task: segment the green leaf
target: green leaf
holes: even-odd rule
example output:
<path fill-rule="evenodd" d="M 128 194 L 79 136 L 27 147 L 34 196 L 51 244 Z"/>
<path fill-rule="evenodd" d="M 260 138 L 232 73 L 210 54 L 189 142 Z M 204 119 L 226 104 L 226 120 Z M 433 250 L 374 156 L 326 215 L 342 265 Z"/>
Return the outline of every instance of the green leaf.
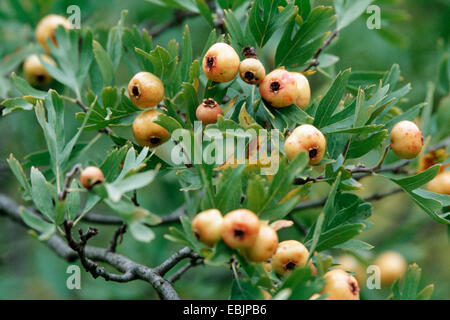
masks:
<path fill-rule="evenodd" d="M 156 225 L 160 224 L 162 220 L 159 216 L 140 206 L 137 206 L 127 200 L 123 200 L 116 202 L 107 199 L 103 202 L 109 207 L 125 222 L 130 225 L 134 223 L 144 223 L 148 225 Z"/>
<path fill-rule="evenodd" d="M 29 199 L 31 196 L 31 187 L 29 183 L 21 165 L 19 161 L 10 154 L 9 159 L 8 157 L 7 162 L 11 170 L 18 181 L 20 185 L 24 192 L 24 199 Z"/>
<path fill-rule="evenodd" d="M 20 213 L 23 220 L 26 225 L 35 230 L 41 233 L 39 240 L 44 241 L 48 240 L 51 236 L 55 233 L 56 229 L 55 225 L 50 223 L 46 222 L 40 218 L 33 214 L 29 212 L 26 208 L 22 207 L 20 209 Z"/>
<path fill-rule="evenodd" d="M 309 233 L 304 240 L 307 242 L 311 241 L 310 254 L 310 258 L 313 253 L 319 241 L 322 231 L 324 231 L 333 218 L 335 213 L 335 200 L 338 189 L 340 184 L 341 178 L 341 171 L 339 171 L 334 182 L 327 198 L 327 200 L 322 211 L 316 220 L 314 228 L 311 228 Z"/>
<path fill-rule="evenodd" d="M 331 116 L 334 112 L 339 104 L 344 93 L 348 80 L 350 73 L 350 68 L 344 71 L 339 73 L 335 79 L 331 87 L 326 94 L 322 99 L 319 104 L 316 112 L 315 117 L 313 124 L 319 129 L 326 126 L 330 121 Z"/>
<path fill-rule="evenodd" d="M 292 183 L 293 179 L 299 175 L 303 170 L 306 166 L 308 162 L 308 158 L 306 152 L 300 152 L 288 165 L 286 164 L 287 160 L 285 159 L 281 162 L 278 170 L 273 179 L 268 191 L 268 196 L 260 210 L 256 213 L 259 215 L 264 215 L 266 210 L 269 211 L 274 204 L 280 202 L 288 193 L 293 188 Z"/>
<path fill-rule="evenodd" d="M 28 111 L 33 109 L 33 104 L 32 104 L 25 99 L 23 98 L 11 98 L 5 100 L 1 102 L 1 104 L 4 108 L 2 111 L 2 116 L 5 116 L 17 110 L 24 110 Z"/>
<path fill-rule="evenodd" d="M 230 203 L 233 197 L 235 197 L 241 193 L 241 186 L 242 174 L 245 168 L 245 165 L 239 165 L 231 171 L 231 174 L 227 175 L 226 179 L 221 183 L 217 186 L 216 200 L 215 198 L 216 208 L 222 212 L 226 212 L 231 209 L 236 209 L 234 208 L 230 208 Z"/>
<path fill-rule="evenodd" d="M 212 27 L 214 27 L 214 23 L 211 11 L 208 6 L 205 0 L 195 0 L 197 7 L 200 13 L 206 20 L 210 25 Z"/>
<path fill-rule="evenodd" d="M 230 300 L 259 300 L 263 299 L 263 295 L 261 290 L 257 286 L 253 284 L 246 278 L 242 278 L 240 279 L 233 279 L 231 289 Z"/>
<path fill-rule="evenodd" d="M 196 5 L 194 0 L 146 0 L 146 1 L 157 5 L 157 6 L 173 8 L 181 9 L 190 11 L 196 13 L 198 13 L 198 9 Z"/>
<path fill-rule="evenodd" d="M 184 99 L 186 110 L 188 124 L 189 123 L 192 125 L 196 118 L 195 113 L 197 106 L 198 108 L 199 102 L 199 98 L 196 90 L 194 86 L 190 83 L 186 82 L 182 84 L 182 94 Z"/>
<path fill-rule="evenodd" d="M 193 57 L 193 53 L 191 37 L 190 31 L 188 25 L 186 25 L 185 28 L 183 35 L 183 43 L 181 60 L 180 64 L 181 82 L 185 82 L 189 81 L 189 74 L 192 61 Z"/>
<path fill-rule="evenodd" d="M 432 293 L 433 295 L 434 288 L 434 284 L 429 284 L 431 285 L 426 286 L 423 290 L 418 293 L 415 299 L 418 300 L 427 300 L 431 299 Z"/>
<path fill-rule="evenodd" d="M 221 266 L 226 264 L 229 263 L 233 255 L 233 250 L 225 244 L 225 242 L 221 240 L 216 244 L 212 253 L 212 254 L 205 259 L 205 263 L 209 265 L 216 266 Z"/>
<path fill-rule="evenodd" d="M 384 127 L 384 125 L 368 125 L 364 126 L 351 128 L 342 128 L 344 129 L 334 128 L 329 126 L 322 129 L 322 133 L 327 134 L 347 133 L 358 134 L 363 135 L 361 134 L 366 134 L 378 131 Z"/>
<path fill-rule="evenodd" d="M 164 81 L 170 78 L 172 74 L 175 69 L 177 60 L 176 58 L 172 58 L 171 54 L 165 49 L 157 45 L 156 48 L 148 53 L 136 47 L 136 53 L 140 54 L 150 61 L 153 65 L 154 70 L 154 74 Z"/>
<path fill-rule="evenodd" d="M 128 10 L 123 10 L 121 13 L 121 17 L 119 21 L 117 26 L 110 29 L 108 36 L 107 47 L 107 51 L 108 55 L 111 59 L 115 71 L 118 67 L 122 56 L 123 45 L 122 47 L 122 38 L 124 30 L 124 24 L 126 17 L 128 14 Z"/>
<path fill-rule="evenodd" d="M 360 240 L 355 239 L 351 239 L 347 241 L 338 245 L 335 245 L 334 248 L 337 249 L 353 251 L 363 250 L 367 251 L 372 249 L 375 247 L 371 245 L 370 244 Z"/>
<path fill-rule="evenodd" d="M 398 291 L 393 291 L 393 300 L 415 300 L 418 294 L 419 283 L 421 276 L 421 268 L 416 264 L 412 264 L 408 266 L 408 267 L 402 280 L 402 284 Z"/>
<path fill-rule="evenodd" d="M 86 31 L 83 39 L 80 38 L 81 33 L 74 30 L 67 30 L 60 25 L 54 32 L 58 44 L 56 47 L 49 38 L 47 42 L 52 54 L 56 59 L 58 63 L 58 67 L 44 60 L 40 56 L 40 61 L 53 78 L 65 85 L 74 92 L 75 92 L 77 99 L 81 100 L 81 90 L 93 59 L 92 46 L 92 33 L 88 30 Z"/>
<path fill-rule="evenodd" d="M 35 49 L 33 45 L 24 48 L 20 50 L 14 52 L 8 55 L 8 59 L 3 59 L 1 64 L 0 67 L 0 76 L 5 76 L 9 74 L 14 70 L 23 62 L 25 58 L 35 51 Z M 4 97 L 6 96 L 2 95 L 0 96 Z"/>
<path fill-rule="evenodd" d="M 301 15 L 303 20 L 307 19 L 311 11 L 311 0 L 296 0 L 295 2 L 296 4 L 299 8 L 299 12 Z"/>
<path fill-rule="evenodd" d="M 111 200 L 116 202 L 119 201 L 124 193 L 139 189 L 151 183 L 156 176 L 156 172 L 152 170 L 132 175 L 128 177 L 112 183 L 105 184 L 105 187 L 108 193 L 108 195 Z"/>
<path fill-rule="evenodd" d="M 289 126 L 297 126 L 301 124 L 311 123 L 314 119 L 307 113 L 295 105 L 291 105 L 291 106 L 279 109 L 272 108 L 271 111 L 275 116 L 278 116 L 283 118 Z"/>
<path fill-rule="evenodd" d="M 256 212 L 260 212 L 260 211 L 266 200 L 265 183 L 263 179 L 259 177 L 255 177 L 255 178 L 249 181 L 248 183 L 246 195 L 247 195 L 246 200 L 246 207 L 251 211 Z"/>
<path fill-rule="evenodd" d="M 311 244 L 309 248 L 309 255 L 308 260 L 311 258 L 315 251 L 319 242 L 321 234 L 322 229 L 324 224 L 325 217 L 325 213 L 323 210 L 318 217 L 315 223 L 315 225 L 313 233 L 311 234 L 311 238 L 310 242 Z M 306 242 L 307 243 L 310 241 Z"/>
<path fill-rule="evenodd" d="M 162 126 L 163 127 L 171 134 L 176 130 L 178 129 L 182 129 L 183 128 L 181 124 L 175 119 L 174 118 L 164 114 L 159 114 L 156 120 L 154 120 L 154 123 L 156 123 Z"/>
<path fill-rule="evenodd" d="M 392 129 L 395 124 L 401 121 L 406 120 L 412 120 L 417 117 L 420 113 L 421 109 L 425 106 L 426 106 L 426 103 L 421 103 L 411 108 L 410 108 L 405 112 L 393 118 L 389 121 L 387 122 L 385 126 L 388 130 Z"/>
<path fill-rule="evenodd" d="M 273 204 L 264 210 L 264 211 L 260 216 L 261 219 L 265 219 L 274 220 L 281 219 L 287 216 L 295 207 L 301 200 L 307 196 L 310 190 L 312 184 L 311 182 L 297 188 L 289 193 L 287 199 L 284 199 L 278 203 Z"/>
<path fill-rule="evenodd" d="M 342 244 L 348 241 L 357 235 L 361 233 L 365 226 L 364 224 L 359 223 L 357 224 L 350 224 L 342 225 L 338 227 L 330 229 L 320 235 L 319 241 L 315 249 L 320 252 L 329 249 L 333 248 L 338 245 Z"/>
<path fill-rule="evenodd" d="M 79 58 L 79 67 L 76 73 L 77 81 L 79 83 L 79 87 L 81 88 L 88 74 L 94 58 L 93 49 L 93 39 L 92 41 L 93 36 L 91 31 L 87 30 L 83 38 L 81 48 L 81 52 Z"/>
<path fill-rule="evenodd" d="M 369 4 L 373 2 L 373 0 L 360 0 L 356 1 L 350 0 L 335 0 L 335 8 L 338 18 L 337 26 L 339 30 L 343 29 L 360 16 L 365 12 Z"/>
<path fill-rule="evenodd" d="M 400 178 L 393 177 L 387 174 L 379 174 L 389 179 L 401 187 L 406 192 L 410 195 L 414 202 L 436 221 L 442 224 L 450 225 L 450 220 L 447 219 L 439 214 L 445 203 L 443 198 L 433 193 L 427 193 L 417 189 L 435 177 L 439 171 L 439 165 L 435 165 L 425 171 L 410 177 Z"/>
<path fill-rule="evenodd" d="M 230 35 L 233 42 L 235 42 L 238 47 L 242 48 L 248 45 L 248 44 L 241 26 L 239 21 L 233 11 L 229 10 L 225 10 L 224 13 L 225 13 L 225 17 L 224 21 L 226 28 Z"/>
<path fill-rule="evenodd" d="M 439 134 L 440 137 L 444 138 L 450 136 L 450 126 L 448 126 L 448 123 L 450 123 L 450 96 L 445 96 L 440 102 L 438 106 L 436 117 L 437 117 L 437 126 Z"/>
<path fill-rule="evenodd" d="M 293 2 L 288 2 L 281 12 L 278 11 L 279 1 L 277 0 L 263 0 L 259 1 L 254 1 L 249 14 L 249 21 L 248 21 L 250 29 L 258 45 L 259 49 L 263 47 L 275 32 L 275 31 L 283 26 L 296 15 L 297 9 Z"/>
<path fill-rule="evenodd" d="M 347 159 L 358 158 L 366 154 L 377 147 L 381 145 L 381 144 L 387 136 L 388 134 L 387 130 L 383 130 L 379 132 L 372 135 L 365 139 L 357 140 L 352 140 L 347 153 Z"/>
<path fill-rule="evenodd" d="M 203 246 L 196 238 L 193 232 L 192 231 L 192 225 L 190 220 L 186 217 L 180 217 L 180 221 L 182 225 L 184 237 L 188 241 L 189 245 L 189 247 L 193 249 L 194 251 L 199 252 L 201 247 Z"/>
<path fill-rule="evenodd" d="M 27 81 L 24 79 L 18 76 L 14 73 L 12 73 L 10 78 L 13 86 L 21 93 L 25 96 L 30 96 L 36 99 L 45 99 L 47 93 L 43 91 L 35 89 L 29 85 Z"/>
<path fill-rule="evenodd" d="M 55 202 L 55 193 L 52 185 L 48 182 L 46 180 L 42 173 L 36 168 L 32 167 L 30 176 L 31 178 L 31 191 L 32 199 L 37 209 L 50 220 L 54 222 L 55 212 L 54 204 Z"/>
<path fill-rule="evenodd" d="M 143 242 L 150 242 L 155 238 L 155 234 L 154 233 L 150 228 L 143 224 L 138 222 L 136 222 L 129 225 L 128 224 L 128 229 L 136 240 Z"/>
<path fill-rule="evenodd" d="M 328 31 L 335 20 L 335 16 L 331 7 L 317 6 L 312 10 L 307 19 L 300 27 L 298 31 L 293 36 L 295 25 L 295 20 L 293 19 L 288 25 L 285 30 L 277 48 L 275 58 L 275 64 L 278 66 L 284 66 L 292 68 L 300 67 L 308 61 L 321 46 L 327 36 L 326 31 Z"/>
<path fill-rule="evenodd" d="M 289 289 L 291 293 L 288 298 L 290 300 L 307 300 L 314 294 L 321 291 L 325 283 L 324 279 L 312 276 L 312 271 L 310 267 L 306 266 L 307 267 L 297 268 L 290 272 L 281 285 L 277 290 L 277 294 L 285 290 Z"/>
<path fill-rule="evenodd" d="M 94 55 L 101 72 L 105 84 L 108 85 L 113 85 L 115 72 L 114 71 L 114 67 L 113 63 L 111 59 L 105 50 L 100 43 L 95 40 L 93 42 L 93 49 Z"/>
<path fill-rule="evenodd" d="M 128 149 L 126 156 L 124 160 L 122 170 L 119 176 L 116 180 L 117 181 L 121 180 L 128 175 L 137 172 L 143 168 L 144 167 L 143 163 L 149 151 L 148 147 L 143 148 L 138 157 L 137 159 L 136 156 L 136 150 L 132 147 Z"/>
<path fill-rule="evenodd" d="M 79 186 L 78 181 L 74 180 L 71 182 L 70 189 L 74 191 L 72 191 L 68 192 L 66 200 L 67 214 L 70 220 L 75 220 L 78 214 L 78 212 L 80 208 L 80 192 L 75 189 L 79 188 Z"/>
<path fill-rule="evenodd" d="M 355 88 L 362 87 L 363 89 L 369 86 L 376 84 L 378 84 L 381 79 L 385 76 L 386 76 L 386 72 L 372 71 L 353 71 L 350 76 L 349 78 L 348 85 Z"/>

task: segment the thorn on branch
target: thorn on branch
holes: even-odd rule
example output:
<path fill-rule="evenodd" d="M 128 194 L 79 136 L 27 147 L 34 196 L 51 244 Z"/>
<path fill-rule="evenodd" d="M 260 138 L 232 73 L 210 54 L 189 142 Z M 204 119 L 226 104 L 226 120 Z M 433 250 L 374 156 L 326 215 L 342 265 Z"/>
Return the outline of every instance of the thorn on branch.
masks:
<path fill-rule="evenodd" d="M 81 108 L 83 112 L 87 112 L 87 107 L 78 99 L 77 98 L 74 102 Z"/>
<path fill-rule="evenodd" d="M 131 200 L 135 206 L 139 206 L 139 204 L 137 200 L 137 190 L 135 190 L 133 191 L 133 195 L 131 199 Z"/>
<path fill-rule="evenodd" d="M 119 228 L 117 228 L 114 234 L 109 246 L 107 250 L 110 252 L 116 252 L 117 245 L 122 243 L 123 239 L 123 236 L 126 232 L 126 224 L 122 224 Z"/>

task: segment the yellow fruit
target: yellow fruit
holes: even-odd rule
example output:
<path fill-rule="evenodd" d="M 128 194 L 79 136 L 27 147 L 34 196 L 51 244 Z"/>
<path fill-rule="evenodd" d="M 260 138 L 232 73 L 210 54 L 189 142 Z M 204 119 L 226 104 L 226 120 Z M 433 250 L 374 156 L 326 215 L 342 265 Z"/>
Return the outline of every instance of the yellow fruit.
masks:
<path fill-rule="evenodd" d="M 274 272 L 281 276 L 283 276 L 290 272 L 296 268 L 305 266 L 309 255 L 307 248 L 301 243 L 295 240 L 289 240 L 280 242 L 275 253 L 272 257 L 271 261 Z M 315 269 L 311 262 L 309 264 L 315 273 Z"/>
<path fill-rule="evenodd" d="M 229 45 L 225 43 L 216 43 L 209 48 L 205 55 L 202 62 L 203 70 L 208 79 L 217 82 L 226 82 L 230 81 L 234 79 L 238 72 L 240 63 L 240 59 L 238 55 L 234 49 Z"/>
<path fill-rule="evenodd" d="M 105 180 L 103 173 L 98 167 L 92 166 L 90 166 L 81 171 L 80 180 L 81 185 L 87 189 L 90 189 L 97 184 L 102 184 Z"/>
<path fill-rule="evenodd" d="M 311 93 L 310 86 L 308 80 L 303 74 L 294 71 L 293 75 L 295 76 L 297 83 L 298 96 L 295 102 L 296 105 L 302 109 L 305 109 L 308 105 L 310 101 L 311 97 Z"/>
<path fill-rule="evenodd" d="M 196 116 L 198 120 L 199 120 L 205 125 L 216 123 L 217 121 L 218 116 L 222 114 L 222 109 L 220 106 L 214 99 L 209 98 L 203 100 L 202 104 L 199 105 L 196 110 Z"/>
<path fill-rule="evenodd" d="M 262 288 L 260 288 L 261 291 L 263 295 L 265 301 L 266 300 L 272 300 L 272 295 L 266 290 Z"/>
<path fill-rule="evenodd" d="M 262 98 L 272 106 L 276 108 L 281 108 L 289 106 L 295 103 L 298 97 L 298 91 L 296 77 L 292 73 L 287 71 L 283 69 L 276 69 L 269 73 L 263 80 L 260 84 L 259 88 L 260 92 Z"/>
<path fill-rule="evenodd" d="M 24 63 L 23 68 L 24 74 L 26 79 L 30 85 L 39 87 L 48 85 L 52 82 L 52 78 L 46 70 L 41 62 L 39 58 L 36 54 L 31 54 L 33 55 L 28 56 Z M 44 61 L 56 67 L 55 61 L 49 56 L 44 54 L 40 56 Z"/>
<path fill-rule="evenodd" d="M 249 210 L 245 209 L 237 209 L 226 214 L 224 217 L 222 233 L 222 238 L 229 247 L 236 249 L 243 249 L 248 248 L 254 245 L 258 236 L 260 227 L 260 222 L 257 216 Z"/>
<path fill-rule="evenodd" d="M 192 222 L 192 230 L 198 240 L 204 243 L 209 246 L 212 246 L 219 241 L 220 241 L 222 232 L 223 219 L 222 215 L 219 210 L 215 209 L 211 209 L 198 213 Z"/>
<path fill-rule="evenodd" d="M 327 272 L 324 276 L 326 282 L 325 286 L 322 290 L 321 294 L 328 294 L 327 300 L 359 300 L 359 287 L 357 282 L 355 278 L 346 272 L 340 269 L 336 269 Z"/>
<path fill-rule="evenodd" d="M 285 141 L 284 148 L 286 155 L 289 160 L 293 160 L 297 156 L 299 152 L 303 151 L 307 151 L 309 158 L 309 164 L 313 165 L 319 163 L 322 159 L 326 150 L 326 140 L 324 136 L 320 130 L 311 125 L 306 124 L 300 126 L 295 129 L 292 133 Z"/>
<path fill-rule="evenodd" d="M 247 249 L 245 249 L 245 255 L 249 260 L 257 262 L 263 262 L 270 258 L 275 252 L 277 248 L 278 244 L 278 236 L 274 229 L 267 225 L 261 225 L 259 232 L 254 245 Z"/>
<path fill-rule="evenodd" d="M 144 146 L 155 147 L 160 145 L 167 141 L 171 137 L 167 130 L 158 124 L 154 122 L 160 113 L 156 110 L 151 109 L 143 112 L 135 119 L 132 125 L 133 134 L 136 140 L 139 145 Z"/>
<path fill-rule="evenodd" d="M 248 58 L 240 62 L 239 72 L 242 80 L 247 83 L 252 84 L 258 84 L 264 79 L 265 75 L 265 69 L 261 61 L 255 58 Z"/>
<path fill-rule="evenodd" d="M 421 151 L 423 144 L 423 138 L 422 134 L 420 130 L 414 122 L 404 120 L 397 123 L 392 129 L 391 134 L 390 132 L 391 147 L 395 154 L 399 157 L 405 159 L 411 159 L 417 156 Z"/>
<path fill-rule="evenodd" d="M 379 267 L 380 271 L 380 276 L 381 284 L 386 285 L 390 285 L 398 278 L 402 278 L 407 268 L 407 263 L 402 255 L 394 251 L 386 251 L 378 256 L 374 263 L 375 265 Z"/>
<path fill-rule="evenodd" d="M 427 184 L 427 188 L 429 191 L 437 193 L 446 195 L 450 195 L 450 171 L 445 171 L 441 173 L 440 173 Z"/>
<path fill-rule="evenodd" d="M 144 109 L 158 105 L 164 97 L 164 86 L 161 80 L 156 76 L 151 73 L 147 72 L 139 72 L 131 79 L 128 85 L 128 91 L 131 101 L 138 107 Z"/>
<path fill-rule="evenodd" d="M 355 277 L 357 280 L 360 287 L 362 287 L 365 283 L 366 278 L 366 274 L 365 269 L 357 259 L 352 256 L 347 254 L 348 255 L 344 255 L 337 258 L 339 265 L 335 267 L 337 268 L 346 271 L 354 272 L 356 274 Z"/>
<path fill-rule="evenodd" d="M 63 26 L 66 30 L 70 29 L 71 25 L 69 21 L 65 17 L 53 14 L 51 14 L 44 17 L 38 24 L 35 31 L 35 36 L 37 41 L 43 46 L 45 50 L 49 51 L 49 47 L 46 40 L 50 39 L 56 47 L 57 46 L 57 42 L 55 37 L 54 32 L 59 26 Z"/>

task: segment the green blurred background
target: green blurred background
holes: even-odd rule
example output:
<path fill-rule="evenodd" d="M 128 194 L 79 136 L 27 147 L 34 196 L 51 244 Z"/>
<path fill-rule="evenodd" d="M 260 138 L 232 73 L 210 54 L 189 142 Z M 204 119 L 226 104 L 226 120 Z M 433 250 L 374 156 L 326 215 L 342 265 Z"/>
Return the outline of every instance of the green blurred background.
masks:
<path fill-rule="evenodd" d="M 408 106 L 424 101 L 428 82 L 437 82 L 439 65 L 448 42 L 450 31 L 450 0 L 384 0 L 374 2 L 381 7 L 381 18 L 385 13 L 389 18 L 389 23 L 383 20 L 382 32 L 367 29 L 364 19 L 359 19 L 343 31 L 336 42 L 327 52 L 340 57 L 340 61 L 334 66 L 335 70 L 345 69 L 387 71 L 394 62 L 400 65 L 405 83 L 411 81 L 413 89 L 409 96 Z M 153 299 L 157 297 L 152 287 L 142 282 L 122 284 L 106 282 L 102 279 L 95 280 L 82 271 L 82 290 L 68 290 L 66 284 L 68 264 L 58 258 L 46 247 L 28 235 L 25 229 L 0 216 L 0 299 Z M 434 283 L 436 287 L 432 299 L 450 299 L 450 252 L 447 227 L 436 223 L 410 201 L 406 195 L 398 194 L 373 204 L 374 211 L 370 220 L 375 225 L 359 237 L 376 247 L 365 256 L 369 260 L 385 249 L 393 249 L 402 253 L 409 262 L 417 262 L 423 269 L 423 284 Z M 127 26 L 136 25 L 150 29 L 170 20 L 174 12 L 142 0 L 122 1 L 118 0 L 76 1 L 55 0 L 19 1 L 26 7 L 32 2 L 38 2 L 40 10 L 26 16 L 21 15 L 14 4 L 18 0 L 2 0 L 0 4 L 0 59 L 19 48 L 34 42 L 33 28 L 42 16 L 49 13 L 65 14 L 68 5 L 77 4 L 81 9 L 83 27 L 88 26 L 96 31 L 101 41 L 109 28 L 117 23 L 121 10 L 128 9 Z M 26 155 L 45 148 L 45 143 L 33 112 L 20 111 L 0 119 L 0 166 L 4 166 L 4 160 L 12 152 L 18 160 Z M 231 273 L 227 269 L 202 266 L 189 271 L 175 286 L 182 298 L 201 299 L 226 299 L 230 295 Z M 183 195 L 179 192 L 176 178 L 172 175 L 166 175 L 138 193 L 141 204 L 155 213 L 166 214 L 183 204 Z M 162 238 L 168 227 L 159 227 L 154 229 L 158 237 L 149 244 L 139 243 L 126 234 L 118 251 L 143 264 L 155 266 L 180 247 Z M 202 17 L 194 17 L 186 20 L 190 27 L 194 45 L 194 53 L 200 54 L 209 31 L 209 27 Z M 0 192 L 8 194 L 20 202 L 17 183 L 9 171 L 0 169 Z M 361 194 L 366 195 L 393 187 L 387 185 L 385 179 L 367 178 L 361 181 L 365 187 Z M 173 38 L 180 40 L 183 26 L 179 25 L 156 37 L 155 42 L 164 46 Z M 101 226 L 99 237 L 92 240 L 93 245 L 106 246 L 115 228 Z M 311 85 L 314 97 L 329 83 L 323 75 L 317 74 L 311 77 Z M 111 146 L 108 138 L 103 138 L 96 154 L 92 154 L 93 162 L 103 159 L 104 151 Z M 361 298 L 385 298 L 389 291 L 383 290 L 363 290 Z M 73 132 L 78 125 L 73 116 L 77 109 L 70 107 L 66 121 L 67 130 Z M 317 210 L 298 213 L 299 220 L 306 222 L 317 214 Z M 281 239 L 300 236 L 291 228 L 280 232 Z M 125 68 L 118 73 L 124 86 L 131 76 Z M 436 89 L 435 98 L 435 109 L 443 95 Z M 264 55 L 270 63 L 271 50 L 269 46 Z M 331 1 L 313 1 L 314 5 Z M 318 195 L 325 190 L 317 189 Z M 83 139 L 91 138 L 87 133 Z M 106 209 L 99 207 L 99 213 Z"/>

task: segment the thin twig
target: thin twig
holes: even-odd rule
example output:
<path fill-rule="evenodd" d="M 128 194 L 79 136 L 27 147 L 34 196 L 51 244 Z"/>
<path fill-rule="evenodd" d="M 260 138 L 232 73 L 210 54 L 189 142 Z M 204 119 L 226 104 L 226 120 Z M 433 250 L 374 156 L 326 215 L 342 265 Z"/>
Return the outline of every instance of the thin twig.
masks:
<path fill-rule="evenodd" d="M 133 194 L 131 198 L 131 200 L 135 206 L 140 206 L 137 199 L 137 190 L 135 190 L 134 189 Z"/>
<path fill-rule="evenodd" d="M 307 201 L 299 203 L 294 209 L 293 211 L 307 209 L 319 207 L 323 206 L 326 202 L 327 198 L 323 198 L 323 199 Z M 376 200 L 380 200 L 384 198 L 397 193 L 402 192 L 402 189 L 398 188 L 384 193 L 376 193 L 370 196 L 363 198 L 364 202 L 368 202 Z"/>
<path fill-rule="evenodd" d="M 58 200 L 63 201 L 66 199 L 67 193 L 71 183 L 73 179 L 77 173 L 82 168 L 81 164 L 77 164 L 66 174 L 66 178 L 65 183 L 63 189 L 58 195 Z"/>
<path fill-rule="evenodd" d="M 185 166 L 188 168 L 192 168 L 193 166 L 193 165 L 188 154 L 187 153 L 187 152 L 182 145 L 180 146 L 181 150 L 186 158 L 186 161 Z M 181 142 L 174 139 L 171 140 L 175 143 L 175 145 L 181 144 L 179 143 Z"/>
<path fill-rule="evenodd" d="M 86 256 L 85 248 L 89 239 L 98 234 L 98 229 L 92 228 L 88 228 L 85 234 L 80 228 L 79 233 L 80 241 L 78 242 L 73 239 L 72 235 L 72 231 L 73 223 L 66 220 L 63 225 L 64 225 L 65 235 L 67 241 L 70 248 L 75 251 L 78 255 L 81 263 L 87 272 L 88 272 L 92 275 L 94 279 L 101 277 L 107 281 L 124 282 L 128 282 L 136 279 L 132 269 L 128 270 L 122 274 L 118 274 L 110 273 L 93 261 Z"/>
<path fill-rule="evenodd" d="M 338 36 L 339 32 L 337 29 L 335 30 L 334 30 L 319 49 L 318 49 L 313 57 L 311 63 L 301 72 L 305 72 L 315 67 L 319 66 L 320 63 L 318 59 L 321 53 L 330 45 L 333 40 L 334 39 Z"/>
<path fill-rule="evenodd" d="M 198 13 L 187 11 L 183 11 L 175 10 L 173 19 L 161 25 L 155 27 L 149 30 L 149 35 L 154 37 L 159 35 L 171 28 L 178 25 L 182 24 L 182 23 L 186 18 L 193 17 L 198 15 Z"/>
<path fill-rule="evenodd" d="M 412 160 L 405 159 L 389 165 L 384 166 L 382 165 L 389 149 L 389 147 L 387 147 L 384 152 L 382 157 L 379 162 L 376 166 L 367 168 L 362 166 L 358 166 L 354 168 L 349 170 L 355 180 L 359 180 L 365 177 L 378 173 L 386 172 L 399 173 L 406 173 L 404 167 L 411 163 Z M 294 185 L 302 185 L 308 182 L 322 182 L 328 180 L 322 175 L 314 178 L 310 177 L 304 178 L 295 178 L 293 182 Z M 429 148 L 428 152 L 430 152 L 447 147 L 450 143 L 450 138 L 448 138 Z"/>
<path fill-rule="evenodd" d="M 112 252 L 116 252 L 117 245 L 122 243 L 123 239 L 123 236 L 126 231 L 126 224 L 122 224 L 121 226 L 117 228 L 114 234 L 112 239 L 111 239 L 109 247 L 108 246 L 108 251 Z"/>
<path fill-rule="evenodd" d="M 98 224 L 103 225 L 120 225 L 124 222 L 122 219 L 114 215 L 110 215 L 101 213 L 89 213 L 84 216 L 82 220 L 86 222 Z M 159 225 L 174 223 L 175 222 L 179 222 L 180 217 L 186 216 L 184 207 L 181 207 L 169 214 L 161 216 L 160 217 L 162 221 Z"/>
<path fill-rule="evenodd" d="M 203 264 L 203 259 L 192 259 L 189 262 L 178 270 L 166 280 L 173 284 L 174 283 L 178 280 L 190 269 L 196 266 Z"/>
<path fill-rule="evenodd" d="M 186 247 L 185 247 L 174 254 L 167 259 L 161 264 L 158 267 L 154 268 L 155 272 L 162 276 L 163 276 L 177 264 L 182 260 L 186 258 L 197 259 L 201 258 L 197 253 L 193 252 L 190 248 Z"/>

